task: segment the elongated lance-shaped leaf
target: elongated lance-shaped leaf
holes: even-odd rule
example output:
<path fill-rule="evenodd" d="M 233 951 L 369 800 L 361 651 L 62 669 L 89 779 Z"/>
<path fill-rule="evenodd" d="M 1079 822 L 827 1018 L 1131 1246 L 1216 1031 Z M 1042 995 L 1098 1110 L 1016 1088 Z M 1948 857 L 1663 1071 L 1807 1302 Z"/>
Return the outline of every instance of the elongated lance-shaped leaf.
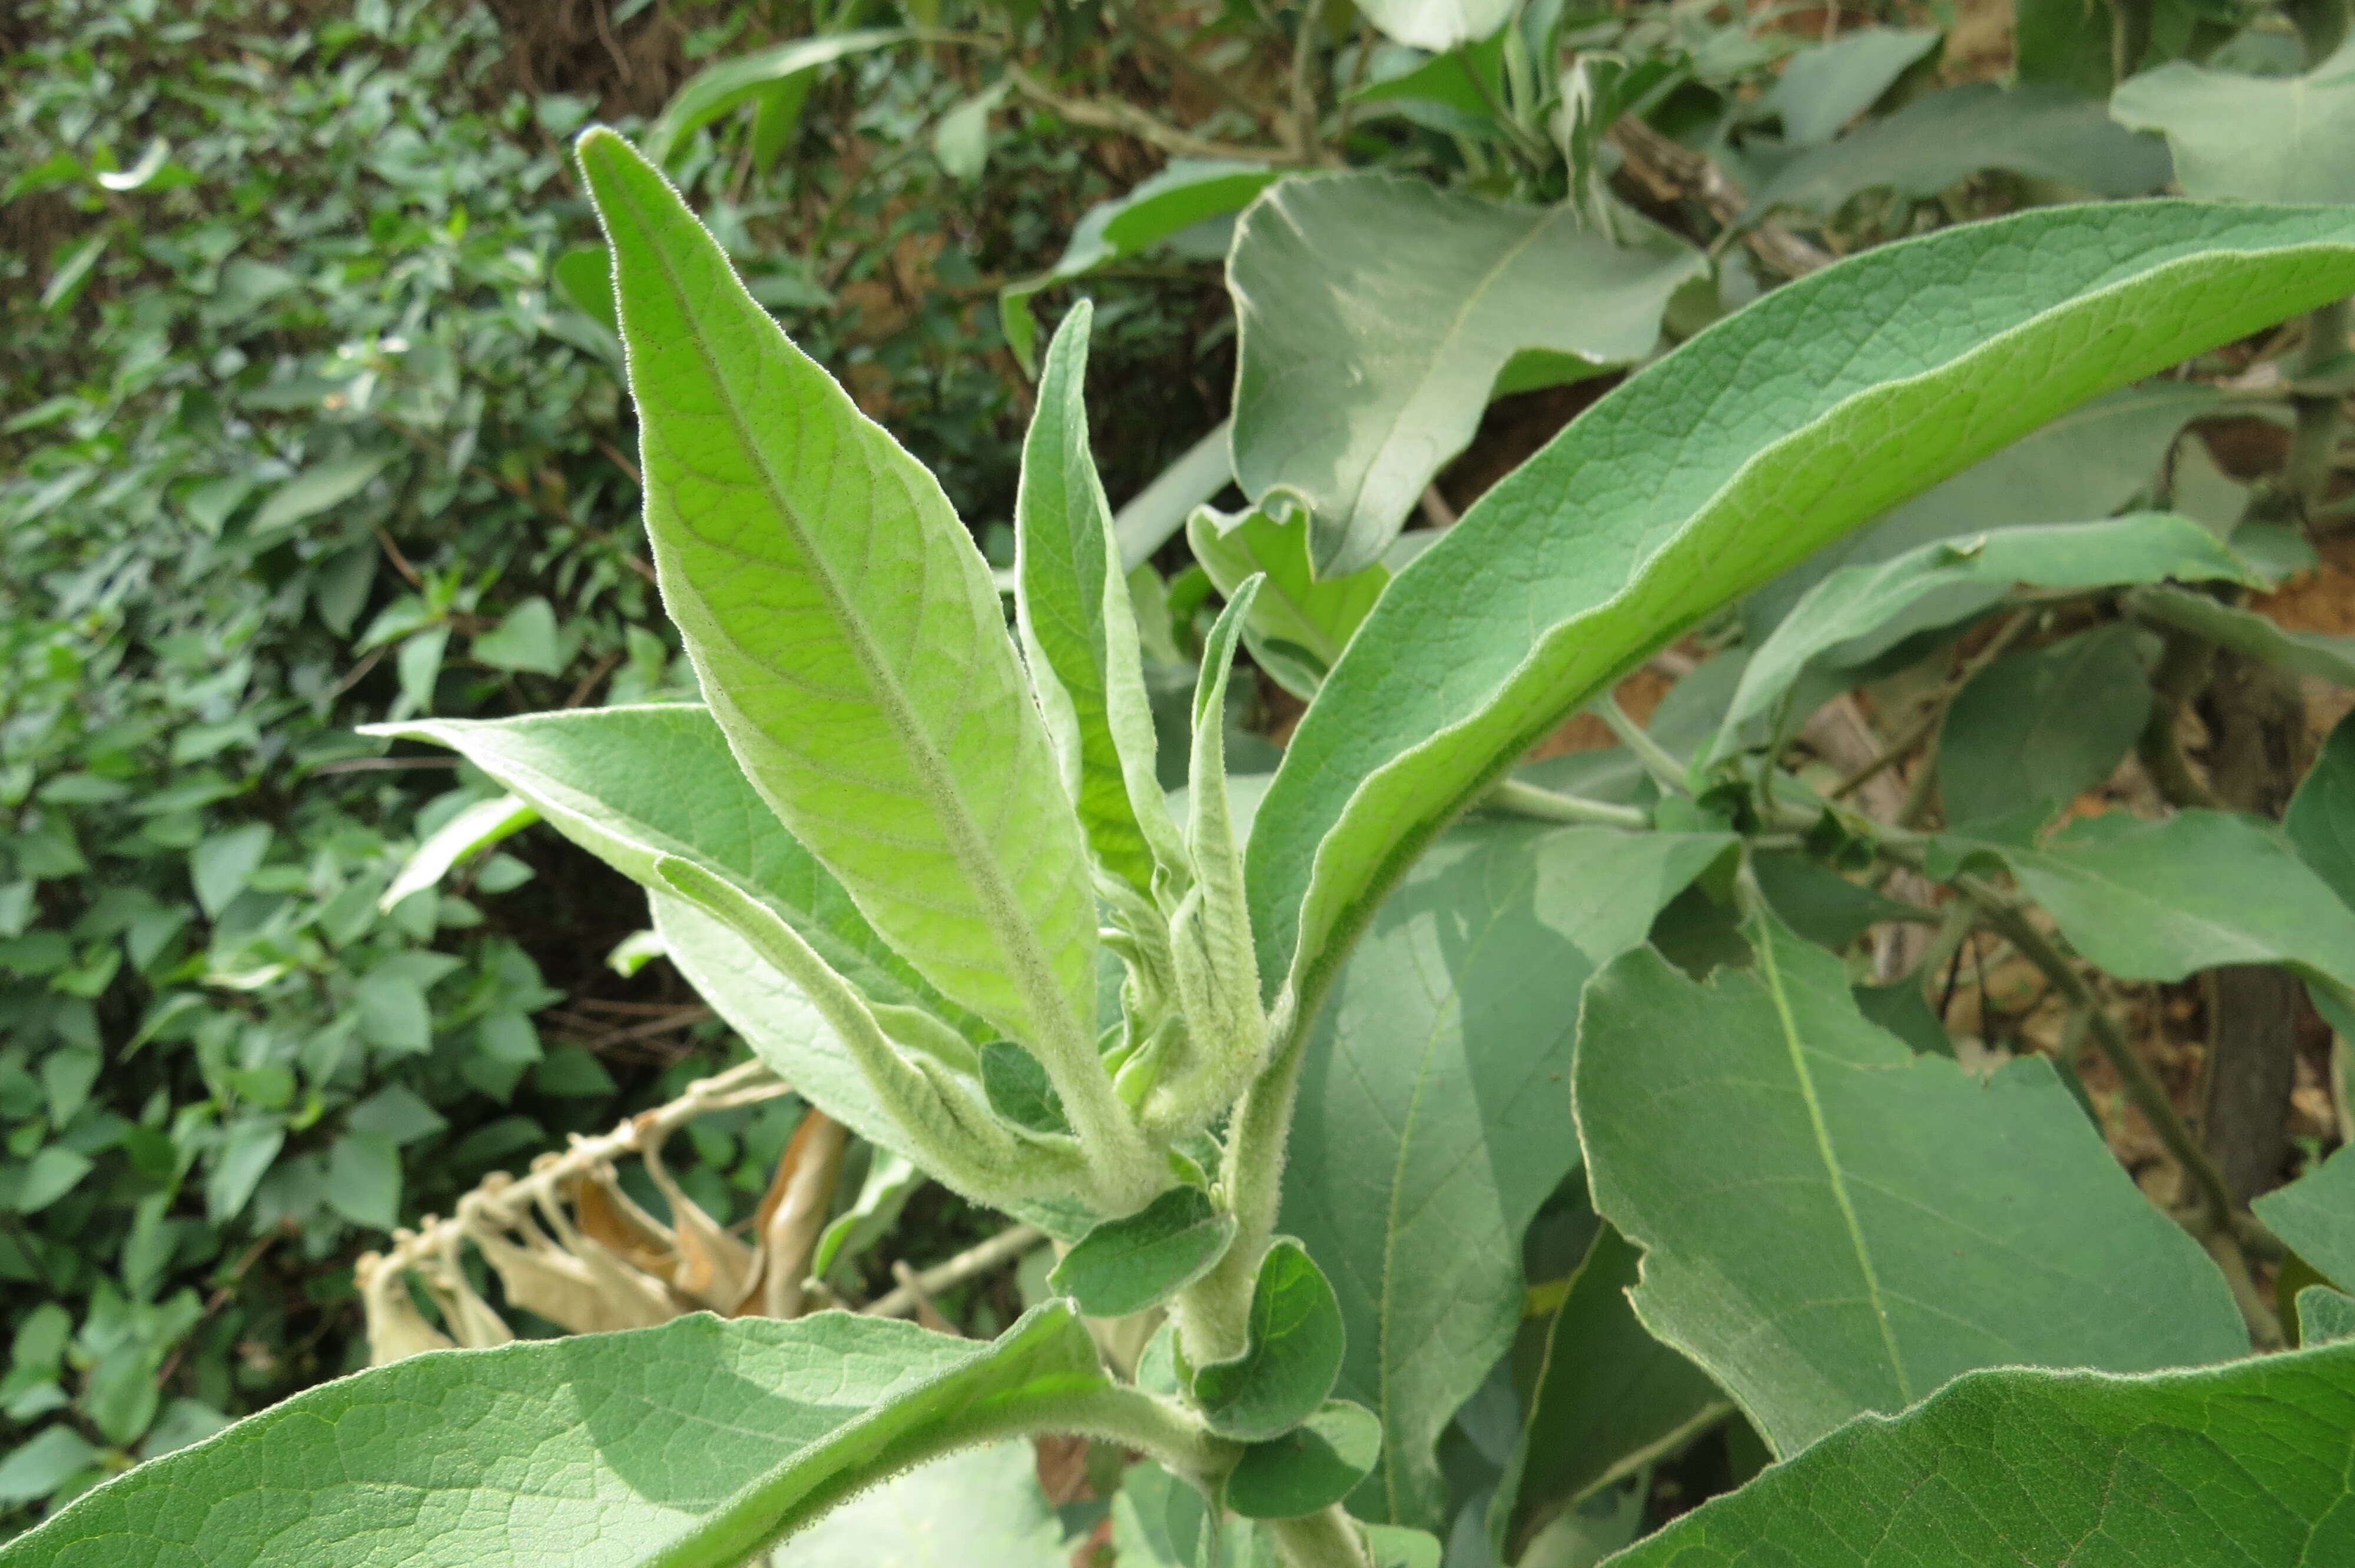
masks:
<path fill-rule="evenodd" d="M 2250 208 L 2153 202 L 2041 210 L 1871 249 L 1778 290 L 1702 333 L 1614 390 L 1481 501 L 1390 586 L 1297 729 L 1254 826 L 1248 865 L 1263 986 L 1291 984 L 1310 1003 L 1377 902 L 1440 828 L 1562 717 L 1684 629 L 1814 549 L 2090 397 L 2355 289 L 2355 214 L 2344 209 Z"/>
<path fill-rule="evenodd" d="M 1095 904 L 1080 834 L 985 565 L 936 482 L 776 327 L 665 178 L 610 131 L 584 134 L 578 153 L 613 250 L 621 322 L 640 419 L 647 529 L 666 598 L 712 710 L 746 774 L 798 837 L 836 873 L 874 926 L 938 988 L 1040 1055 L 1082 1133 L 1127 1165 L 1146 1160 L 1093 1051 Z"/>
<path fill-rule="evenodd" d="M 1144 680 L 1138 636 L 1108 503 L 1091 454 L 1082 391 L 1092 305 L 1082 300 L 1060 324 L 1049 349 L 1025 445 L 1017 503 L 1016 599 L 1019 631 L 1036 691 L 1071 798 L 1099 865 L 1149 897 L 1158 867 L 1183 891 L 1185 854 L 1155 772 L 1156 736 Z"/>
<path fill-rule="evenodd" d="M 1633 1305 L 1647 1329 L 1710 1371 L 1780 1455 L 1790 1456 L 1863 1410 L 1897 1412 L 1972 1367 L 2009 1364 L 2075 1365 L 2132 1372 L 2243 1354 L 2247 1338 L 2225 1282 L 2196 1242 L 2139 1195 L 2047 1063 L 2032 1056 L 2006 1065 L 1982 1086 L 1948 1057 L 1919 1056 L 1859 1013 L 1839 960 L 1762 913 L 1743 926 L 1756 961 L 1696 984 L 1647 946 L 1617 959 L 1588 986 L 1572 1083 L 1595 1208 L 1646 1252 Z"/>
<path fill-rule="evenodd" d="M 871 1093 L 903 1134 L 898 1142 L 934 1176 L 971 1195 L 1001 1207 L 1032 1196 L 1082 1194 L 1085 1172 L 1077 1155 L 1026 1141 L 990 1114 L 979 1092 L 937 1064 L 901 1055 L 856 991 L 830 969 L 781 916 L 727 881 L 688 862 L 664 856 L 655 863 L 655 874 L 667 888 L 729 928 L 806 996 L 855 1060 Z M 781 1073 L 790 1073 L 790 1064 L 775 1063 Z"/>
<path fill-rule="evenodd" d="M 406 1568 L 734 1568 L 857 1491 L 936 1454 L 1009 1435 L 1058 1430 L 1154 1445 L 1176 1426 L 1147 1396 L 1112 1386 L 1069 1304 L 1049 1302 L 988 1344 L 936 1334 L 894 1320 L 830 1312 L 790 1321 L 693 1316 L 656 1328 L 422 1354 L 308 1390 L 205 1441 L 121 1475 L 0 1551 L 6 1568 L 370 1568 L 397 1562 Z"/>
<path fill-rule="evenodd" d="M 363 731 L 447 746 L 530 804 L 563 835 L 642 885 L 661 889 L 654 863 L 664 855 L 688 861 L 727 879 L 784 918 L 824 960 L 875 1003 L 917 1002 L 951 1020 L 976 1042 L 996 1032 L 942 997 L 874 929 L 834 875 L 782 823 L 739 768 L 718 722 L 698 704 L 651 704 L 550 712 L 497 720 L 414 720 Z"/>
<path fill-rule="evenodd" d="M 1227 690 L 1240 635 L 1263 578 L 1255 575 L 1239 586 L 1205 641 L 1192 712 L 1188 842 L 1196 878 L 1170 921 L 1171 958 L 1191 1044 L 1188 1062 L 1146 1105 L 1146 1123 L 1178 1133 L 1199 1129 L 1233 1102 L 1261 1068 L 1266 1033 L 1246 899 L 1241 846 L 1236 837 L 1225 768 L 1224 733 Z"/>
<path fill-rule="evenodd" d="M 1921 1568 L 1926 1564 L 2246 1564 L 2252 1568 L 2343 1563 L 2355 1550 L 2355 1344 L 2339 1344 L 2205 1369 L 2129 1376 L 2013 1368 L 1969 1373 L 1899 1418 L 1859 1417 L 1796 1457 L 1684 1516 L 1612 1562 L 1614 1568 L 1732 1568 L 1804 1563 L 1810 1568 Z"/>

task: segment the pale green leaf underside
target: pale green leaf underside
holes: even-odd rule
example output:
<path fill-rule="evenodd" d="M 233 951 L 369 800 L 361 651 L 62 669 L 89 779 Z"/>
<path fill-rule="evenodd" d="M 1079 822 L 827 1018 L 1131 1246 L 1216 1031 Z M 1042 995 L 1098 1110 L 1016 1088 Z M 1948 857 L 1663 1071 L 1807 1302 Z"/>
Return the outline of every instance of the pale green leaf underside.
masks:
<path fill-rule="evenodd" d="M 1284 181 L 1263 195 L 1241 218 L 1228 270 L 1239 333 L 1233 442 L 1237 482 L 1263 505 L 1279 490 L 1308 506 L 1318 571 L 1341 576 L 1378 561 L 1439 469 L 1469 442 L 1498 375 L 1521 350 L 1546 350 L 1578 361 L 1582 372 L 1637 360 L 1654 349 L 1668 297 L 1707 265 L 1690 248 L 1633 219 L 1642 241 L 1624 248 L 1583 226 L 1572 207 L 1506 207 L 1397 175 L 1361 174 Z"/>
<path fill-rule="evenodd" d="M 796 1536 L 777 1560 L 792 1568 L 1069 1568 L 1071 1549 L 1037 1478 L 1038 1451 L 1029 1444 L 1018 1442 L 954 1454 L 856 1497 Z"/>
<path fill-rule="evenodd" d="M 1447 834 L 1385 908 L 1347 969 L 1305 1051 L 1280 1225 L 1305 1242 L 1333 1283 L 1348 1332 L 1338 1393 L 1380 1414 L 1387 1434 L 1375 1472 L 1352 1500 L 1361 1517 L 1436 1525 L 1444 1519 L 1444 1490 L 1434 1446 L 1442 1431 L 1514 1341 L 1525 1290 L 1519 1246 L 1531 1217 L 1577 1161 L 1567 1085 L 1581 990 L 1596 967 L 1643 939 L 1654 915 L 1733 842 L 1723 835 L 1645 834 L 1475 818 Z"/>
<path fill-rule="evenodd" d="M 1614 1568 L 1921 1568 L 1926 1564 L 2147 1565 L 2150 1568 L 2318 1568 L 2355 1559 L 2355 1343 L 2340 1344 L 2204 1370 L 2132 1377 L 2019 1369 L 1974 1372 L 1896 1420 L 1864 1416 L 1736 1492 L 1711 1501 L 1611 1562 Z"/>
<path fill-rule="evenodd" d="M 657 1328 L 420 1355 L 309 1390 L 204 1442 L 130 1471 L 0 1552 L 0 1564 L 48 1568 L 731 1568 L 770 1541 L 858 1489 L 954 1444 L 1025 1429 L 1050 1409 L 1076 1409 L 1108 1386 L 1084 1330 L 1064 1303 L 1037 1309 L 993 1343 L 954 1340 L 893 1320 L 829 1313 L 791 1321 L 691 1316 Z"/>
<path fill-rule="evenodd" d="M 2021 1058 L 1979 1084 L 1949 1058 L 1917 1055 L 1858 1013 L 1839 959 L 1775 925 L 1750 922 L 1755 966 L 1693 983 L 1648 947 L 1617 960 L 1588 988 L 1574 1077 L 1578 1121 L 1596 1209 L 1646 1251 L 1635 1308 L 1653 1333 L 1694 1358 L 1731 1392 L 1778 1454 L 1792 1455 L 1861 1411 L 1898 1412 L 1965 1370 L 1998 1364 L 2093 1366 L 2126 1372 L 2221 1360 L 2246 1351 L 2244 1330 L 2225 1284 L 2197 1243 L 2142 1198 L 2045 1062 Z"/>
<path fill-rule="evenodd" d="M 1448 819 L 1567 713 L 1687 626 L 1845 532 L 2090 397 L 2355 289 L 2355 216 L 2344 211 L 2219 207 L 2154 202 L 2041 210 L 1876 249 L 1775 291 L 1630 378 L 1496 488 L 1392 583 L 1299 726 L 1256 823 L 1249 861 L 1263 983 L 1314 992 L 1381 895 Z"/>
<path fill-rule="evenodd" d="M 647 528 L 670 616 L 679 625 L 711 709 L 744 771 L 797 838 L 831 868 L 877 929 L 943 992 L 1018 1039 L 1074 1054 L 1093 1039 L 1095 902 L 1078 831 L 986 567 L 935 481 L 783 334 L 665 180 L 611 132 L 591 132 L 579 151 L 614 251 L 618 299 L 640 422 Z"/>
<path fill-rule="evenodd" d="M 419 720 L 372 730 L 449 747 L 537 808 L 552 827 L 642 885 L 659 889 L 653 864 L 664 853 L 694 862 L 733 883 L 785 918 L 835 969 L 877 1001 L 921 1001 L 985 1038 L 986 1026 L 945 1002 L 873 929 L 838 882 L 783 826 L 745 778 L 716 721 L 699 705 L 672 704 L 567 710 L 500 720 Z"/>
<path fill-rule="evenodd" d="M 2110 101 L 2111 116 L 2127 127 L 2164 132 L 2173 154 L 2178 183 L 2186 195 L 2207 199 L 2355 203 L 2355 40 L 2350 42 L 2307 75 L 2286 79 L 2254 77 L 2175 60 L 2118 85 Z"/>

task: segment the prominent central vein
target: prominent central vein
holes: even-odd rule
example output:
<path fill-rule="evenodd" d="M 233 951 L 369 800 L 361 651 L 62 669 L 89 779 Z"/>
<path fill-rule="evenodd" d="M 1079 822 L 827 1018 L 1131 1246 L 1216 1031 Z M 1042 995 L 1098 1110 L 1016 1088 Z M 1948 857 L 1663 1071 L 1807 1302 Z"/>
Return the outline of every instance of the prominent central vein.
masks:
<path fill-rule="evenodd" d="M 1763 921 L 1753 924 L 1753 939 L 1767 991 L 1774 1004 L 1790 1062 L 1809 1117 L 1812 1132 L 1857 1259 L 1902 1403 L 1910 1405 L 1914 1399 L 1873 1263 L 1836 1152 L 1790 1006 L 1774 950 L 1773 931 Z"/>

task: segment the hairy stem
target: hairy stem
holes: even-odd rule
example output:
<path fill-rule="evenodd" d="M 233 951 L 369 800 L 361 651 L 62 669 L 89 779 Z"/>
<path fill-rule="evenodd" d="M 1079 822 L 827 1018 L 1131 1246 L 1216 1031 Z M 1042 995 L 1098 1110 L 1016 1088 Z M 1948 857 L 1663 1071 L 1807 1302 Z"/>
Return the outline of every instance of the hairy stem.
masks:
<path fill-rule="evenodd" d="M 1650 814 L 1639 808 L 1623 806 L 1566 794 L 1508 778 L 1498 783 L 1481 804 L 1492 810 L 1541 821 L 1610 826 L 1641 831 L 1651 826 Z"/>
<path fill-rule="evenodd" d="M 1316 1513 L 1273 1522 L 1271 1527 L 1285 1562 L 1293 1568 L 1371 1568 L 1371 1559 L 1359 1529 L 1337 1503 Z"/>

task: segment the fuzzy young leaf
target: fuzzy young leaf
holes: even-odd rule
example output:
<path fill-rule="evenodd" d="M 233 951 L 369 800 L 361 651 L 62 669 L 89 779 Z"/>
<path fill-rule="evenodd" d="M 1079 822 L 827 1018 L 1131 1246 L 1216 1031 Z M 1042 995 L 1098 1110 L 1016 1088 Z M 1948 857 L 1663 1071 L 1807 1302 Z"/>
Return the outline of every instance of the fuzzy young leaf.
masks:
<path fill-rule="evenodd" d="M 1280 1237 L 1269 1248 L 1258 1266 L 1248 1319 L 1248 1341 L 1241 1355 L 1198 1367 L 1192 1390 L 1214 1432 L 1252 1443 L 1275 1438 L 1312 1416 L 1330 1394 L 1343 1361 L 1346 1331 L 1331 1285 L 1298 1242 Z"/>
<path fill-rule="evenodd" d="M 1328 1401 L 1304 1423 L 1279 1437 L 1248 1446 L 1227 1478 L 1227 1505 L 1246 1519 L 1284 1519 L 1310 1514 L 1345 1498 L 1372 1468 L 1382 1437 L 1381 1422 L 1370 1411 L 1347 1401 Z"/>
<path fill-rule="evenodd" d="M 1248 864 L 1263 980 L 1313 1003 L 1381 897 L 1445 823 L 1557 723 L 1654 648 L 1825 543 L 2100 392 L 2355 289 L 2355 217 L 2338 210 L 2228 208 L 2156 202 L 2036 211 L 1870 249 L 1774 291 L 1629 378 L 1494 489 L 1390 586 L 1297 729 L 1255 822 Z"/>
<path fill-rule="evenodd" d="M 1727 1568 L 1767 1563 L 1806 1563 L 1812 1568 L 1907 1568 L 1923 1563 L 2318 1563 L 2344 1560 L 2355 1542 L 2355 1345 L 2335 1345 L 2205 1369 L 2121 1377 L 2086 1372 L 2009 1369 L 1971 1372 L 1898 1418 L 1862 1416 L 1737 1491 L 1704 1504 L 1614 1561 L 1614 1568 Z"/>
<path fill-rule="evenodd" d="M 1348 1331 L 1338 1394 L 1373 1408 L 1386 1428 L 1380 1466 L 1351 1502 L 1359 1516 L 1435 1528 L 1444 1521 L 1445 1492 L 1435 1446 L 1449 1422 L 1514 1343 L 1525 1297 L 1521 1236 L 1578 1160 L 1566 1093 L 1582 990 L 1598 967 L 1643 941 L 1656 913 L 1732 845 L 1728 835 L 1624 832 L 1477 817 L 1451 831 L 1386 906 L 1346 969 L 1306 1047 L 1279 1222 L 1328 1270 Z"/>
<path fill-rule="evenodd" d="M 1633 1304 L 1648 1330 L 1710 1371 L 1780 1455 L 1791 1456 L 1860 1411 L 1897 1412 L 1968 1368 L 1995 1364 L 2089 1365 L 2128 1371 L 2221 1360 L 2244 1352 L 2247 1340 L 2229 1290 L 2197 1243 L 2140 1196 L 2045 1062 L 2024 1057 L 1977 1084 L 1951 1059 L 1917 1055 L 1859 1014 L 1839 960 L 1764 918 L 1744 925 L 1756 962 L 1697 985 L 1647 948 L 1618 959 L 1589 987 L 1572 1084 L 1596 1209 L 1646 1252 Z"/>
<path fill-rule="evenodd" d="M 128 1472 L 0 1551 L 5 1568 L 137 1563 L 138 1568 L 244 1568 L 296 1562 L 333 1568 L 386 1563 L 490 1568 L 547 1564 L 731 1568 L 859 1489 L 956 1444 L 1042 1429 L 1126 1436 L 1125 1410 L 1144 1397 L 1112 1387 L 1077 1317 L 1057 1302 L 1035 1310 L 994 1342 L 976 1344 L 889 1319 L 831 1313 L 789 1321 L 693 1316 L 656 1328 L 419 1355 L 305 1392 L 198 1444 Z"/>
<path fill-rule="evenodd" d="M 2294 1302 L 2300 1345 L 2307 1347 L 2355 1340 L 2355 1297 L 2323 1286 L 2308 1286 L 2299 1291 Z"/>
<path fill-rule="evenodd" d="M 1188 1184 L 1168 1190 L 1138 1213 L 1103 1223 L 1074 1245 L 1049 1276 L 1050 1286 L 1074 1300 L 1082 1311 L 1094 1318 L 1118 1318 L 1152 1308 L 1208 1272 L 1224 1253 L 1236 1231 L 1233 1214 L 1215 1209 L 1207 1192 Z"/>
<path fill-rule="evenodd" d="M 1429 533 L 1403 535 L 1379 562 L 1345 576 L 1318 577 L 1310 561 L 1308 520 L 1295 513 L 1279 520 L 1258 509 L 1229 516 L 1205 507 L 1196 510 L 1186 525 L 1189 547 L 1221 594 L 1231 599 L 1244 580 L 1258 573 L 1265 577 L 1243 630 L 1244 639 L 1259 666 L 1287 691 L 1305 701 L 1313 695 L 1395 572 L 1433 537 Z"/>
<path fill-rule="evenodd" d="M 681 630 L 708 701 L 744 772 L 799 839 L 833 870 L 879 931 L 940 990 L 1040 1054 L 1077 1125 L 1124 1179 L 1114 1201 L 1142 1201 L 1144 1153 L 1095 1057 L 1095 898 L 1080 834 L 985 565 L 935 481 L 779 330 L 663 176 L 611 132 L 590 132 L 578 152 L 614 254 L 618 299 L 640 421 L 648 531 L 670 614 Z"/>
<path fill-rule="evenodd" d="M 1289 180 L 1271 189 L 1243 215 L 1229 267 L 1239 331 L 1234 424 L 1236 479 L 1263 505 L 1280 493 L 1310 511 L 1312 552 L 1320 575 L 1348 575 L 1380 560 L 1435 473 L 1469 442 L 1499 377 L 1517 389 L 1587 376 L 1652 353 L 1669 295 L 1707 267 L 1698 251 L 1634 218 L 1642 242 L 1624 248 L 1583 225 L 1573 207 L 1506 207 L 1395 175 L 1368 173 Z"/>
<path fill-rule="evenodd" d="M 558 711 L 500 720 L 417 720 L 367 731 L 447 746 L 531 805 L 559 832 L 644 886 L 663 891 L 655 863 L 665 855 L 693 863 L 757 898 L 783 918 L 834 969 L 876 1002 L 920 1002 L 981 1034 L 986 1027 L 938 995 L 876 932 L 830 871 L 783 826 L 738 767 L 722 730 L 706 708 L 687 703 Z"/>
<path fill-rule="evenodd" d="M 1098 863 L 1149 898 L 1157 867 L 1183 881 L 1186 857 L 1155 773 L 1156 739 L 1139 653 L 1138 636 L 1109 507 L 1091 454 L 1082 388 L 1092 307 L 1082 300 L 1065 319 L 1050 343 L 1025 446 L 1017 503 L 1016 599 L 1018 625 L 1031 676 L 1060 761 L 1064 783 Z"/>
<path fill-rule="evenodd" d="M 1928 544 L 1877 565 L 1841 567 L 1811 588 L 1752 656 L 1707 761 L 1731 754 L 1748 722 L 1769 712 L 1799 680 L 1810 662 L 1928 606 L 1944 618 L 1960 619 L 1996 602 L 2016 584 L 2055 588 L 2090 588 L 2123 583 L 2217 579 L 2255 584 L 2255 575 L 2214 536 L 2191 519 L 2170 514 L 2146 514 L 2098 522 L 2000 528 L 1961 540 Z"/>

